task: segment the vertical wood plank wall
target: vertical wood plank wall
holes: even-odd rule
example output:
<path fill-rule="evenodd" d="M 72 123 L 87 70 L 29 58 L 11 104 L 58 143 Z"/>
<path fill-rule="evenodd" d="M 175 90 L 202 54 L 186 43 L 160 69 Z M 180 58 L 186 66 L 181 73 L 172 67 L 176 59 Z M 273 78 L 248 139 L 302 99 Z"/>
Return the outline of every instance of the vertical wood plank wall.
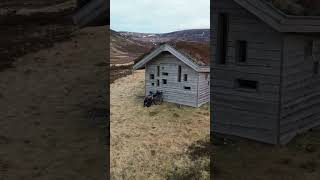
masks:
<path fill-rule="evenodd" d="M 320 38 L 304 35 L 288 34 L 285 36 L 284 47 L 283 82 L 282 87 L 283 95 L 281 101 L 282 106 L 281 110 L 280 133 L 280 142 L 284 144 L 291 140 L 296 134 L 304 131 L 315 126 L 320 125 L 320 75 L 314 75 L 314 61 L 320 61 Z M 308 40 L 314 40 L 313 57 L 306 57 L 304 52 L 307 39 Z"/>
<path fill-rule="evenodd" d="M 217 133 L 232 135 L 253 139 L 269 143 L 277 143 L 278 132 L 277 131 L 277 124 L 279 117 L 279 105 L 280 75 L 282 52 L 282 34 L 277 32 L 259 19 L 231 0 L 214 0 L 211 10 L 213 26 L 211 26 L 213 31 L 213 60 L 211 63 L 211 71 L 212 75 L 211 84 L 211 104 L 213 107 L 214 115 L 211 120 L 212 130 Z M 215 63 L 216 47 L 217 21 L 218 13 L 227 13 L 229 16 L 229 26 L 228 39 L 227 60 L 225 65 L 220 65 Z M 236 41 L 243 40 L 247 41 L 247 63 L 242 63 L 236 62 L 235 54 Z M 235 82 L 239 78 L 246 80 L 258 81 L 258 91 L 249 91 L 237 88 Z"/>
<path fill-rule="evenodd" d="M 204 104 L 208 102 L 209 102 L 210 98 L 210 77 L 209 73 L 198 73 L 198 103 L 198 107 L 199 107 Z"/>

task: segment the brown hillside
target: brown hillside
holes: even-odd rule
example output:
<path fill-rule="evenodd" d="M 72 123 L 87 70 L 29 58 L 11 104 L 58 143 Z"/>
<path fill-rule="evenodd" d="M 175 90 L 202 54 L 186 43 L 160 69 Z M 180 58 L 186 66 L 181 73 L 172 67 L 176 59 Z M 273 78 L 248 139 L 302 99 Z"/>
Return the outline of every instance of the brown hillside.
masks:
<path fill-rule="evenodd" d="M 111 64 L 124 64 L 132 62 L 133 60 L 150 49 L 152 47 L 148 44 L 145 44 L 125 37 L 120 35 L 118 32 L 111 30 L 110 33 L 110 50 Z"/>

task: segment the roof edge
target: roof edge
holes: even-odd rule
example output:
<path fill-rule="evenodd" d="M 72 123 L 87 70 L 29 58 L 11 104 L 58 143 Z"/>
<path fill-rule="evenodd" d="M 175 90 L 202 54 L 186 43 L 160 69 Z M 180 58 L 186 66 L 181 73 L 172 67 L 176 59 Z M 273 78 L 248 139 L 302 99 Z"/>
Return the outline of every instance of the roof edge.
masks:
<path fill-rule="evenodd" d="M 314 32 L 320 32 L 320 16 L 300 16 L 288 15 L 284 13 L 275 7 L 271 4 L 265 1 L 259 0 L 234 0 L 234 3 L 235 2 L 256 16 L 279 32 L 299 32 L 303 33 Z"/>
<path fill-rule="evenodd" d="M 177 58 L 193 69 L 198 72 L 207 72 L 207 68 L 210 72 L 209 66 L 207 67 L 200 66 L 184 55 L 170 45 L 168 44 L 162 44 L 162 45 L 155 49 L 146 56 L 144 57 L 138 62 L 133 66 L 133 70 L 137 70 L 141 68 L 147 63 L 162 52 L 167 51 L 168 51 L 172 54 Z"/>

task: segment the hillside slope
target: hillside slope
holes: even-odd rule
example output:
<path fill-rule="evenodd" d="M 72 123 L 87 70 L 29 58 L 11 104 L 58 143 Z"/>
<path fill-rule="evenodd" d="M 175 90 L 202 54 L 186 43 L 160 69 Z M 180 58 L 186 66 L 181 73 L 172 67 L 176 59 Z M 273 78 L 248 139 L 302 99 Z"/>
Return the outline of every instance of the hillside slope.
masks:
<path fill-rule="evenodd" d="M 110 31 L 110 63 L 113 64 L 124 64 L 132 62 L 135 59 L 141 55 L 146 52 L 151 48 L 151 44 L 147 43 L 144 43 L 137 41 L 121 36 L 121 34 L 115 31 L 111 30 Z"/>
<path fill-rule="evenodd" d="M 120 32 L 120 35 L 124 37 L 132 39 L 137 41 L 151 43 L 157 44 L 158 43 L 170 41 L 195 41 L 197 42 L 210 41 L 210 30 L 208 29 L 189 29 L 191 30 L 186 30 L 178 31 L 167 33 L 160 34 L 148 33 L 125 32 Z"/>

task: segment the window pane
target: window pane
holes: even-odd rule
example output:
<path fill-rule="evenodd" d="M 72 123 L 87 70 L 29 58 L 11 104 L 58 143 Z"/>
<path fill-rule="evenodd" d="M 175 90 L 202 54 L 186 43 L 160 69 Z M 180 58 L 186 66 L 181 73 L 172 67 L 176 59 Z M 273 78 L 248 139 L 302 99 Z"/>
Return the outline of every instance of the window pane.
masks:
<path fill-rule="evenodd" d="M 181 66 L 179 66 L 178 69 L 178 82 L 181 82 Z"/>
<path fill-rule="evenodd" d="M 184 81 L 187 81 L 188 79 L 188 75 L 186 74 L 184 74 Z"/>
<path fill-rule="evenodd" d="M 319 62 L 317 61 L 315 62 L 314 63 L 314 73 L 315 75 L 319 74 Z"/>
<path fill-rule="evenodd" d="M 167 84 L 167 80 L 166 79 L 162 79 L 163 84 Z"/>
<path fill-rule="evenodd" d="M 228 30 L 228 16 L 225 14 L 219 14 L 218 19 L 218 25 L 217 42 L 217 59 L 216 59 L 218 64 L 225 64 L 226 62 L 227 49 L 227 45 L 228 37 L 227 38 Z"/>
<path fill-rule="evenodd" d="M 237 79 L 237 86 L 238 88 L 251 89 L 256 90 L 258 87 L 258 82 L 256 81 L 249 80 Z"/>
<path fill-rule="evenodd" d="M 237 61 L 240 62 L 246 62 L 247 58 L 247 42 L 245 41 L 238 41 L 237 44 Z"/>

